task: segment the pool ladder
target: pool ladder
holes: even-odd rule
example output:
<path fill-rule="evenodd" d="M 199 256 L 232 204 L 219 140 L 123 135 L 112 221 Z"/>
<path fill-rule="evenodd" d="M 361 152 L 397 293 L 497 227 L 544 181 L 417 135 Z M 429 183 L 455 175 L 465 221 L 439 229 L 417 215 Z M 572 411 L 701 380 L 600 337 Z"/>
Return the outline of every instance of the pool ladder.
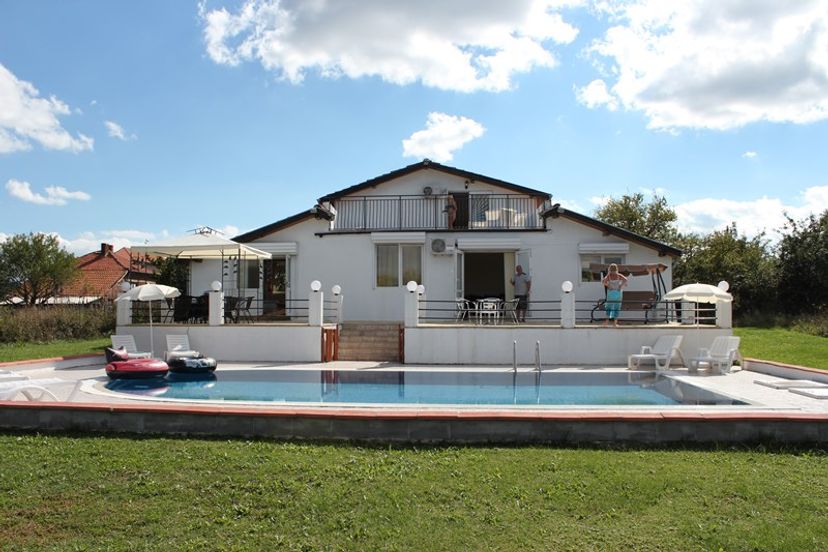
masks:
<path fill-rule="evenodd" d="M 535 348 L 535 371 L 539 373 L 541 372 L 541 360 L 540 345 L 540 341 L 536 341 Z M 513 342 L 513 372 L 516 373 L 517 371 L 517 342 L 515 339 Z"/>

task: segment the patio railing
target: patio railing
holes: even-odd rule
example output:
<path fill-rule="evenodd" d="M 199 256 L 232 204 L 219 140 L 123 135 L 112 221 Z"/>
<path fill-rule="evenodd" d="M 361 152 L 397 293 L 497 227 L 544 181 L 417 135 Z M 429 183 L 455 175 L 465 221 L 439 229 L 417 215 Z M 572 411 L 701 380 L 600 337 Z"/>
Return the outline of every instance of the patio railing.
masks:
<path fill-rule="evenodd" d="M 333 231 L 371 230 L 375 231 L 452 229 L 481 230 L 539 229 L 543 227 L 538 203 L 536 198 L 514 194 L 464 194 L 460 195 L 406 196 L 369 196 L 339 199 L 336 203 L 336 214 Z M 450 197 L 453 199 L 454 213 L 450 215 L 452 210 Z"/>

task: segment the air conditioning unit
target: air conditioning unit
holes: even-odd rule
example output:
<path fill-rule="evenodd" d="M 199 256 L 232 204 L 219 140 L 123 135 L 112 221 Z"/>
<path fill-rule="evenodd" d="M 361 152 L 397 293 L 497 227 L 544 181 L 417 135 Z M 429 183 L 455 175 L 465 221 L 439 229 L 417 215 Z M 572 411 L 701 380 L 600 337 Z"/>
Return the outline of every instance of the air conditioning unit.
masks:
<path fill-rule="evenodd" d="M 431 240 L 431 248 L 432 254 L 437 255 L 453 255 L 455 251 L 455 246 L 447 246 L 445 240 L 437 238 Z"/>

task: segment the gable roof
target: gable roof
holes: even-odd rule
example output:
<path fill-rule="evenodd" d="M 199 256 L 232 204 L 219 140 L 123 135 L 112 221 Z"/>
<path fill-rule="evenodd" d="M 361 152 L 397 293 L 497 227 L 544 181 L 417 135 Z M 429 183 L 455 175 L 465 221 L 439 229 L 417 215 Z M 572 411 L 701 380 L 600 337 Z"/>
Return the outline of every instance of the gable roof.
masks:
<path fill-rule="evenodd" d="M 62 288 L 60 295 L 73 297 L 77 296 L 113 298 L 118 292 L 118 285 L 128 274 L 130 270 L 129 258 L 130 254 L 128 248 L 122 248 L 116 252 L 112 250 L 112 245 L 102 244 L 101 249 L 81 256 L 75 261 L 79 271 L 77 277 Z"/>
<path fill-rule="evenodd" d="M 507 189 L 511 191 L 532 196 L 538 196 L 548 200 L 552 197 L 549 193 L 525 187 L 477 173 L 467 171 L 440 164 L 425 158 L 423 161 L 410 165 L 324 196 L 318 199 L 319 203 L 335 200 L 362 190 L 375 187 L 392 180 L 422 170 L 434 170 L 469 180 L 481 182 Z"/>
<path fill-rule="evenodd" d="M 660 255 L 668 255 L 676 257 L 683 255 L 683 251 L 664 243 L 641 235 L 619 227 L 561 207 L 560 204 L 555 204 L 549 209 L 540 214 L 544 219 L 549 218 L 556 218 L 563 217 L 581 224 L 592 227 L 601 231 L 644 246 L 658 251 Z"/>
<path fill-rule="evenodd" d="M 317 214 L 316 207 L 296 214 L 237 236 L 233 237 L 231 240 L 242 243 L 248 243 L 298 223 L 302 222 L 307 219 L 315 217 L 320 218 Z"/>

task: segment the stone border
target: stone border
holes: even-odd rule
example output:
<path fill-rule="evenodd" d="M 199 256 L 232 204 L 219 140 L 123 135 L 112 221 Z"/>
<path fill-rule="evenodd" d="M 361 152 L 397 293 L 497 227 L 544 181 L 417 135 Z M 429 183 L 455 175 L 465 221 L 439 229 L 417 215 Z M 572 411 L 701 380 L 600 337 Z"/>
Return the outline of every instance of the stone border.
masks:
<path fill-rule="evenodd" d="M 828 441 L 828 414 L 749 412 L 604 412 L 598 411 L 554 412 L 536 411 L 382 409 L 278 408 L 267 409 L 238 407 L 143 405 L 106 405 L 82 403 L 38 403 L 0 402 L 0 428 L 7 430 L 68 431 L 207 436 L 232 436 L 298 440 L 394 442 L 403 443 L 510 444 L 567 443 L 657 444 L 768 443 L 824 444 Z"/>

